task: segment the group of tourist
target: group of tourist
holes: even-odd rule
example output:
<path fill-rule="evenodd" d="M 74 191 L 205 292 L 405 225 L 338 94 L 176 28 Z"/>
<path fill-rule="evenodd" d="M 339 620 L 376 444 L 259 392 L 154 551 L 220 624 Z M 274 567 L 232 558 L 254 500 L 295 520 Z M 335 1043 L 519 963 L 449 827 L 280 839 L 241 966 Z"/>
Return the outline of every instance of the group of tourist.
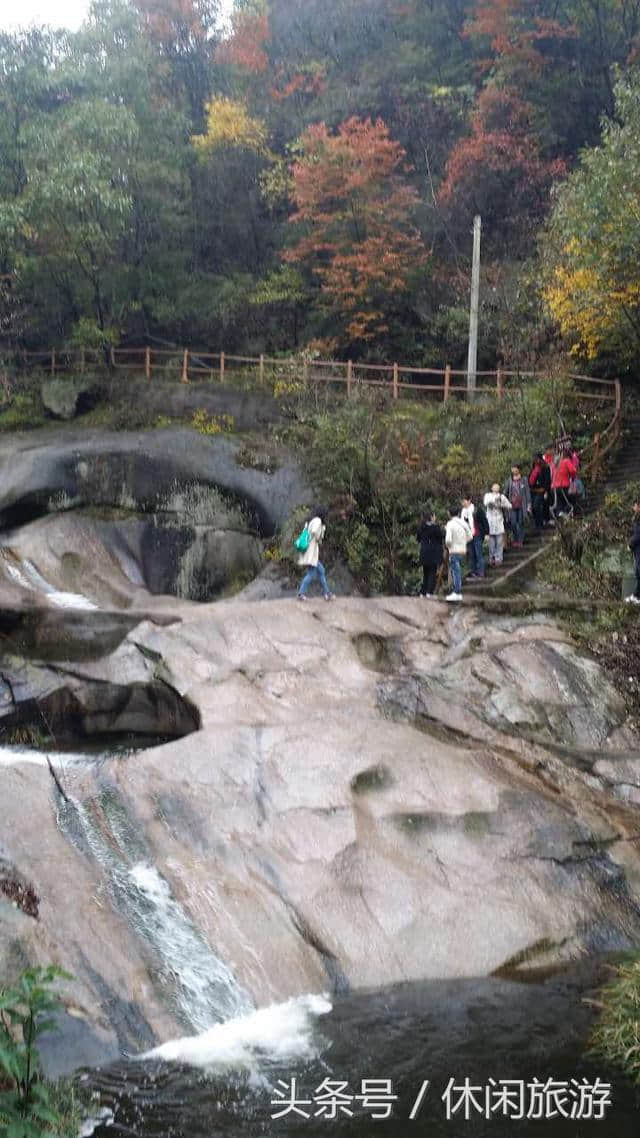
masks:
<path fill-rule="evenodd" d="M 484 540 L 488 538 L 489 567 L 497 566 L 503 563 L 505 536 L 509 531 L 513 548 L 523 548 L 526 518 L 532 515 L 537 531 L 554 524 L 557 517 L 573 515 L 584 495 L 584 488 L 579 476 L 580 458 L 567 438 L 555 455 L 549 447 L 546 453 L 539 452 L 534 455 L 528 475 L 524 477 L 521 466 L 514 462 L 503 488 L 496 481 L 485 494 L 481 502 L 475 502 L 470 494 L 449 509 L 449 517 L 444 534 L 432 512 L 425 513 L 417 533 L 423 570 L 422 597 L 434 596 L 438 570 L 444 559 L 444 547 L 448 553 L 452 590 L 447 596 L 448 601 L 462 600 L 462 560 L 466 557 L 471 578 L 485 577 Z"/>
<path fill-rule="evenodd" d="M 469 493 L 449 508 L 449 516 L 444 533 L 433 510 L 426 511 L 417 530 L 423 576 L 421 596 L 430 598 L 435 595 L 439 573 L 447 550 L 452 589 L 446 597 L 447 602 L 462 600 L 462 564 L 465 557 L 469 567 L 468 578 L 483 578 L 486 574 L 484 543 L 488 539 L 488 566 L 497 566 L 503 563 L 505 534 L 509 529 L 513 548 L 523 548 L 526 518 L 531 514 L 537 531 L 554 524 L 557 517 L 572 517 L 585 493 L 579 475 L 579 457 L 567 439 L 556 457 L 551 452 L 551 448 L 534 456 L 528 476 L 524 477 L 520 466 L 514 463 L 503 488 L 496 481 L 477 503 Z M 296 544 L 300 552 L 297 564 L 306 570 L 297 594 L 300 601 L 306 601 L 308 588 L 314 580 L 318 579 L 325 601 L 333 598 L 319 554 L 326 530 L 327 509 L 319 505 L 308 520 Z M 640 604 L 640 500 L 634 504 L 634 529 L 629 547 L 635 557 L 636 591 L 625 599 L 628 603 Z"/>

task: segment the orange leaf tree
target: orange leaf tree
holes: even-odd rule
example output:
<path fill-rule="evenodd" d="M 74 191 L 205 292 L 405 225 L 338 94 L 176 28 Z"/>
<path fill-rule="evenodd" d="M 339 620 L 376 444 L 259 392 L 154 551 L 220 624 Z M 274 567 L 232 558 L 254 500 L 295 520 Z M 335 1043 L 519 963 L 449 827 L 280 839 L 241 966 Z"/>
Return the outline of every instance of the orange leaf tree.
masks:
<path fill-rule="evenodd" d="M 297 243 L 284 254 L 285 260 L 304 263 L 320 285 L 320 305 L 328 327 L 331 347 L 354 347 L 357 353 L 373 341 L 380 340 L 390 329 L 390 322 L 399 297 L 407 291 L 413 271 L 424 262 L 426 254 L 420 235 L 410 220 L 418 195 L 406 179 L 405 154 L 400 144 L 393 140 L 384 121 L 350 117 L 332 134 L 323 122 L 308 127 L 298 142 L 298 157 L 292 167 L 294 212 L 291 218 L 299 233 Z"/>

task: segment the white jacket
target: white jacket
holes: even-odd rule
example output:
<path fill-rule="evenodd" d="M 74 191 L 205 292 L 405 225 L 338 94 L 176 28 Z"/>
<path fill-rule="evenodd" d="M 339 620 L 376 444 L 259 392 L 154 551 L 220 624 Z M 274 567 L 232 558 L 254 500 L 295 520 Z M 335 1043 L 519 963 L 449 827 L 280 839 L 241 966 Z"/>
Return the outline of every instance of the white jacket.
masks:
<path fill-rule="evenodd" d="M 511 510 L 511 502 L 501 493 L 495 494 L 489 491 L 484 497 L 484 504 L 489 526 L 489 534 L 492 536 L 504 534 L 505 530 L 504 522 L 503 509 Z"/>
<path fill-rule="evenodd" d="M 467 543 L 471 541 L 473 536 L 473 532 L 467 522 L 460 517 L 453 517 L 447 522 L 445 532 L 445 542 L 450 554 L 466 554 Z"/>
<path fill-rule="evenodd" d="M 310 534 L 310 540 L 306 551 L 299 556 L 297 564 L 301 567 L 317 566 L 319 559 L 319 547 L 325 535 L 326 528 L 319 517 L 315 516 L 309 522 L 307 528 Z"/>

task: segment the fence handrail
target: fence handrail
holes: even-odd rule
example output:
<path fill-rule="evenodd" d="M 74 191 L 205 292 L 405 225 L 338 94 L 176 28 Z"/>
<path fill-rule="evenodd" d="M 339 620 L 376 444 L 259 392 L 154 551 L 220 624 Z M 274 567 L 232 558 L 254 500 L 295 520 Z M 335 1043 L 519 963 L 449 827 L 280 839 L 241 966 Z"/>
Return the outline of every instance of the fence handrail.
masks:
<path fill-rule="evenodd" d="M 43 361 L 52 375 L 67 369 L 79 360 L 80 370 L 84 372 L 88 357 L 94 357 L 116 370 L 141 370 L 149 381 L 153 376 L 153 361 L 175 361 L 175 370 L 183 383 L 189 383 L 189 374 L 212 376 L 217 373 L 223 382 L 230 364 L 252 365 L 257 369 L 261 384 L 266 379 L 265 368 L 290 374 L 295 369 L 305 383 L 345 384 L 348 396 L 356 387 L 385 388 L 395 400 L 402 393 L 438 393 L 445 402 L 452 397 L 474 397 L 465 384 L 457 382 L 459 376 L 468 379 L 468 370 L 452 368 L 448 363 L 442 369 L 394 363 L 383 364 L 349 361 L 260 356 L 252 357 L 185 348 L 157 348 L 146 345 L 112 348 L 108 352 L 98 348 L 23 350 L 17 354 L 27 367 L 29 360 Z M 622 427 L 622 386 L 619 379 L 605 379 L 568 372 L 568 378 L 580 385 L 598 385 L 599 392 L 575 390 L 567 394 L 569 398 L 602 403 L 615 402 L 615 412 L 609 423 L 582 450 L 581 457 L 591 454 L 583 468 L 597 478 L 602 468 L 602 461 L 618 440 Z M 473 390 L 475 394 L 495 393 L 498 399 L 504 398 L 506 380 L 544 377 L 549 373 L 498 367 L 494 370 L 474 372 L 477 378 L 492 381 L 480 384 Z M 442 377 L 440 383 L 411 383 L 400 376 Z M 163 363 L 162 370 L 166 373 L 167 365 Z"/>

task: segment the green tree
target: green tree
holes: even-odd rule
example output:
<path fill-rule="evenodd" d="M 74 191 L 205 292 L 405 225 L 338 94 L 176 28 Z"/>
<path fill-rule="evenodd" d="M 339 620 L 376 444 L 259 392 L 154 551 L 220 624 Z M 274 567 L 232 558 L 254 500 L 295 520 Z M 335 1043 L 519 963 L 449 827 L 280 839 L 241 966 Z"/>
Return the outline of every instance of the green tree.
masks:
<path fill-rule="evenodd" d="M 637 269 L 640 256 L 640 73 L 635 70 L 617 81 L 615 92 L 616 118 L 604 121 L 602 145 L 583 152 L 579 165 L 556 194 L 553 211 L 543 240 L 544 274 L 543 295 L 550 314 L 569 343 L 573 352 L 589 359 L 609 356 L 618 363 L 629 365 L 637 355 L 640 344 L 640 282 Z"/>

